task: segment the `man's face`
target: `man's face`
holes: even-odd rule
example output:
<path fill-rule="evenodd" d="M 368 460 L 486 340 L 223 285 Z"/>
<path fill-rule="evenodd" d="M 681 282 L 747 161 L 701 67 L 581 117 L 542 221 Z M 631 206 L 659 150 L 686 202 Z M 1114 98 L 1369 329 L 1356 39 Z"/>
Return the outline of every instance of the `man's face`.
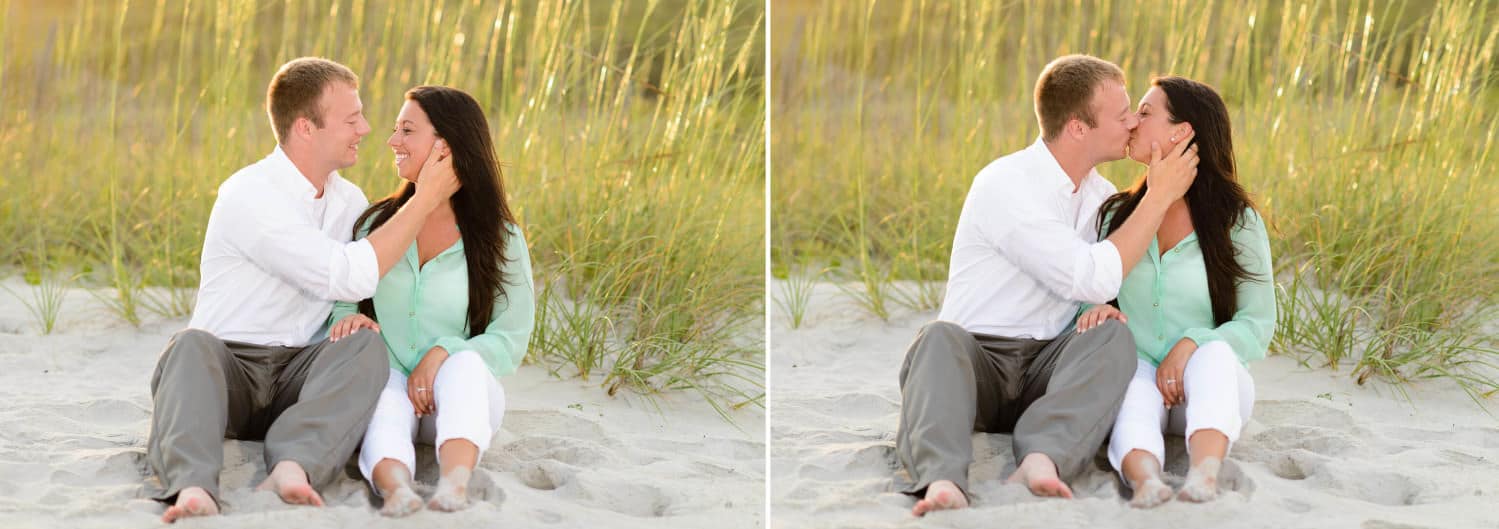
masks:
<path fill-rule="evenodd" d="M 1096 163 L 1118 160 L 1126 157 L 1132 131 L 1138 126 L 1139 121 L 1137 115 L 1131 111 L 1129 97 L 1123 84 L 1112 80 L 1106 80 L 1095 90 L 1090 106 L 1096 125 L 1085 132 L 1084 140 L 1090 155 Z"/>
<path fill-rule="evenodd" d="M 362 138 L 370 132 L 370 127 L 362 112 L 362 104 L 356 88 L 345 83 L 332 83 L 324 89 L 319 99 L 319 107 L 322 118 L 322 128 L 313 123 L 310 143 L 311 151 L 317 153 L 318 157 L 337 169 L 350 168 L 357 160 L 357 149 Z"/>

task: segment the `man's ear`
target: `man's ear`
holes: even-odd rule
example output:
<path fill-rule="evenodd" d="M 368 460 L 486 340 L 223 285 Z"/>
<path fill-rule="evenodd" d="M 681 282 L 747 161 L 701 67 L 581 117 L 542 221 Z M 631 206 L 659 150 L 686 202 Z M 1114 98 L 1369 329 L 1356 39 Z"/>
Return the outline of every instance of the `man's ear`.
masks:
<path fill-rule="evenodd" d="M 1076 139 L 1081 140 L 1086 132 L 1086 126 L 1080 119 L 1072 118 L 1066 123 L 1065 131 L 1070 135 Z"/>
<path fill-rule="evenodd" d="M 306 139 L 310 139 L 313 127 L 311 120 L 305 117 L 297 117 L 292 126 L 292 133 Z"/>

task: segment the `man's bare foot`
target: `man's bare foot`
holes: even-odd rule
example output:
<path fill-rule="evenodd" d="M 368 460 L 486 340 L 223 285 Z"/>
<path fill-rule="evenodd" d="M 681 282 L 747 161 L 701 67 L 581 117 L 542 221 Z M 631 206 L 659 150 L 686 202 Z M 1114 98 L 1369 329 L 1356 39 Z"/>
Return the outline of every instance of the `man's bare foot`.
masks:
<path fill-rule="evenodd" d="M 1157 477 L 1152 477 L 1134 487 L 1134 495 L 1130 502 L 1131 506 L 1137 508 L 1152 508 L 1160 505 L 1170 500 L 1173 493 L 1172 489 Z"/>
<path fill-rule="evenodd" d="M 181 490 L 178 495 L 176 502 L 166 510 L 162 517 L 162 521 L 166 523 L 173 523 L 179 519 L 190 517 L 218 515 L 219 511 L 215 501 L 202 487 L 189 487 Z"/>
<path fill-rule="evenodd" d="M 930 484 L 923 499 L 916 503 L 912 511 L 913 515 L 920 517 L 929 512 L 940 510 L 962 509 L 968 507 L 967 499 L 963 492 L 954 482 L 947 480 L 940 480 Z"/>
<path fill-rule="evenodd" d="M 1207 457 L 1189 470 L 1184 485 L 1177 495 L 1180 500 L 1192 502 L 1207 502 L 1216 499 L 1218 495 L 1217 480 L 1222 461 L 1213 457 Z"/>
<path fill-rule="evenodd" d="M 384 503 L 379 512 L 383 515 L 389 517 L 402 517 L 416 512 L 422 509 L 423 505 L 421 497 L 406 484 L 402 484 L 396 490 L 384 493 Z"/>
<path fill-rule="evenodd" d="M 469 469 L 462 467 L 457 467 L 450 470 L 447 475 L 441 476 L 437 484 L 435 493 L 428 503 L 428 508 L 439 511 L 452 512 L 466 508 L 468 504 L 466 490 L 471 474 Z"/>
<path fill-rule="evenodd" d="M 285 503 L 297 505 L 323 506 L 324 502 L 320 496 L 309 483 L 306 472 L 296 463 L 292 461 L 281 461 L 275 465 L 263 483 L 258 486 L 257 490 L 274 491 Z"/>
<path fill-rule="evenodd" d="M 1014 474 L 1009 478 L 1008 482 L 1025 484 L 1034 495 L 1045 497 L 1056 497 L 1069 499 L 1074 498 L 1069 486 L 1059 478 L 1055 464 L 1049 457 L 1041 453 L 1032 453 L 1025 456 Z"/>

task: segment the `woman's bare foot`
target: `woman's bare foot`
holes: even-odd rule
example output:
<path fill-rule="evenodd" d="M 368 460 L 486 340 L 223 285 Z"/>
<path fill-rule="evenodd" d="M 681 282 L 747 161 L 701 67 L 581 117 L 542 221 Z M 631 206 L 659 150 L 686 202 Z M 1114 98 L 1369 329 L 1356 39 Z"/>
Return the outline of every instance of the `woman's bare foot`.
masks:
<path fill-rule="evenodd" d="M 428 508 L 439 511 L 451 512 L 467 508 L 468 500 L 466 493 L 466 488 L 471 476 L 469 469 L 462 467 L 452 468 L 447 474 L 441 476 L 437 484 L 435 493 L 428 503 Z"/>
<path fill-rule="evenodd" d="M 960 509 L 968 507 L 968 503 L 966 497 L 962 491 L 954 482 L 947 480 L 940 480 L 929 485 L 924 498 L 918 501 L 913 508 L 912 513 L 916 516 L 923 516 L 929 512 L 940 510 Z"/>
<path fill-rule="evenodd" d="M 281 461 L 275 465 L 263 483 L 256 490 L 266 490 L 275 492 L 285 503 L 297 505 L 324 506 L 323 500 L 308 482 L 307 474 L 300 465 L 292 461 Z"/>
<path fill-rule="evenodd" d="M 385 501 L 379 512 L 383 515 L 389 517 L 402 517 L 416 512 L 422 509 L 423 505 L 421 497 L 408 486 L 403 484 L 392 491 L 382 492 Z"/>
<path fill-rule="evenodd" d="M 1208 457 L 1192 467 L 1188 472 L 1184 485 L 1177 495 L 1180 500 L 1192 502 L 1207 502 L 1216 499 L 1218 495 L 1217 479 L 1221 466 L 1221 459 Z"/>
<path fill-rule="evenodd" d="M 1022 460 L 1015 473 L 1007 480 L 1011 483 L 1023 483 L 1035 495 L 1045 497 L 1074 498 L 1070 487 L 1059 478 L 1055 464 L 1047 455 L 1040 453 L 1032 453 L 1025 456 Z"/>
<path fill-rule="evenodd" d="M 1137 508 L 1152 508 L 1160 505 L 1170 500 L 1173 494 L 1172 489 L 1158 478 L 1150 478 L 1135 486 L 1133 496 L 1130 502 L 1131 506 Z"/>
<path fill-rule="evenodd" d="M 173 523 L 181 518 L 216 515 L 220 513 L 214 499 L 201 487 L 189 487 L 181 490 L 178 495 L 176 502 L 166 510 L 162 517 L 162 521 L 166 523 Z"/>

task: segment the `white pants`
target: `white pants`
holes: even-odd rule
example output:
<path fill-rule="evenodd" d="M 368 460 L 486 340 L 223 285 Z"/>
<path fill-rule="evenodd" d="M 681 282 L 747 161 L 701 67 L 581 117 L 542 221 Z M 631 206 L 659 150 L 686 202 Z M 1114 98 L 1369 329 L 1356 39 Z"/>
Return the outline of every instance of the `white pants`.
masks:
<path fill-rule="evenodd" d="M 1156 368 L 1146 361 L 1137 359 L 1137 370 L 1128 387 L 1110 438 L 1108 456 L 1114 469 L 1120 470 L 1124 456 L 1133 450 L 1143 450 L 1151 454 L 1164 466 L 1164 432 L 1184 435 L 1188 439 L 1199 430 L 1217 430 L 1226 436 L 1231 447 L 1250 417 L 1255 399 L 1253 380 L 1227 343 L 1222 341 L 1213 341 L 1201 345 L 1187 362 L 1183 374 L 1185 405 L 1166 410 L 1163 397 L 1156 384 Z"/>
<path fill-rule="evenodd" d="M 505 408 L 504 390 L 475 351 L 462 351 L 450 356 L 440 367 L 433 383 L 435 414 L 418 419 L 407 393 L 407 376 L 392 368 L 387 384 L 382 391 L 362 443 L 359 466 L 363 476 L 373 484 L 371 477 L 375 465 L 385 458 L 402 462 L 414 475 L 415 457 L 414 441 L 431 442 L 436 450 L 449 439 L 465 439 L 477 446 L 481 457 L 500 426 Z"/>

